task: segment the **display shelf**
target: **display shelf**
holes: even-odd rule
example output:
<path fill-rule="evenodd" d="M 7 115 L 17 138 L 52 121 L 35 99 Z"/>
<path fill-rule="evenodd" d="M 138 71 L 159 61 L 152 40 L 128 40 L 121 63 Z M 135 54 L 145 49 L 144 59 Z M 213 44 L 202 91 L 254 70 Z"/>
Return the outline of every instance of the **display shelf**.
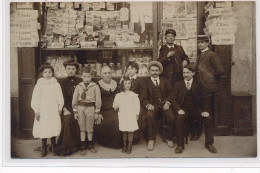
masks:
<path fill-rule="evenodd" d="M 120 79 L 124 76 L 112 76 L 112 79 Z M 55 77 L 56 79 L 61 80 L 68 78 L 66 77 Z M 102 79 L 102 77 L 96 76 L 91 78 L 95 80 L 96 79 Z M 150 76 L 137 76 L 141 78 L 146 78 Z M 79 78 L 81 78 L 81 76 L 77 75 L 75 75 Z"/>
<path fill-rule="evenodd" d="M 152 51 L 153 49 L 153 47 L 140 47 L 132 48 L 126 47 L 128 48 L 42 48 L 43 51 L 91 51 L 106 50 L 137 50 Z"/>

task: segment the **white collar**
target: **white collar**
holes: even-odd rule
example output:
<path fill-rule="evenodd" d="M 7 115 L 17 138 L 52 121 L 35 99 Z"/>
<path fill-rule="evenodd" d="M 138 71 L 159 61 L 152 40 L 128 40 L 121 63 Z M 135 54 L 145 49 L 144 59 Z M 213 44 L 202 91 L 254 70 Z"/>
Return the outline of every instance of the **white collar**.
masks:
<path fill-rule="evenodd" d="M 78 84 L 82 86 L 87 89 L 88 88 L 90 88 L 92 86 L 96 85 L 96 83 L 92 81 L 90 81 L 89 86 L 88 84 L 87 88 L 85 86 L 85 83 L 83 82 L 81 82 Z"/>
<path fill-rule="evenodd" d="M 130 77 L 130 79 L 136 79 L 137 78 L 137 74 L 133 75 L 135 76 Z"/>
<path fill-rule="evenodd" d="M 105 83 L 102 79 L 98 81 L 100 85 L 104 90 L 109 91 L 111 90 L 113 92 L 117 87 L 117 82 L 112 79 L 111 80 L 110 84 Z"/>
<path fill-rule="evenodd" d="M 184 81 L 187 87 L 187 82 L 191 83 L 190 84 L 190 87 L 193 81 L 193 78 L 192 78 L 188 81 L 184 79 Z"/>
<path fill-rule="evenodd" d="M 201 53 L 202 53 L 206 52 L 209 48 L 208 47 L 202 50 L 201 49 Z"/>
<path fill-rule="evenodd" d="M 152 81 L 157 80 L 158 83 L 160 81 L 159 76 L 156 78 L 151 77 L 151 79 Z"/>
<path fill-rule="evenodd" d="M 174 44 L 171 45 L 173 46 L 171 46 L 167 44 L 166 45 L 168 46 L 169 50 L 170 48 L 174 48 Z"/>

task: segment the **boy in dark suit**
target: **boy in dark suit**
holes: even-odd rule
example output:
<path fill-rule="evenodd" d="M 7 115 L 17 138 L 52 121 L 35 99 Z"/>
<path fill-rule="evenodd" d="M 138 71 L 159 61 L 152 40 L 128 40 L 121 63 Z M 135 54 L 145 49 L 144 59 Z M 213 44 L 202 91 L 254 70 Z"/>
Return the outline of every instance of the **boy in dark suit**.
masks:
<path fill-rule="evenodd" d="M 155 140 L 157 133 L 157 120 L 161 119 L 163 115 L 166 119 L 166 126 L 167 124 L 166 137 L 167 145 L 170 147 L 174 147 L 173 139 L 173 133 L 174 113 L 170 106 L 171 97 L 170 93 L 171 93 L 173 89 L 171 85 L 167 79 L 159 77 L 163 70 L 163 67 L 161 63 L 157 61 L 153 61 L 149 63 L 148 68 L 151 77 L 147 79 L 147 80 L 142 93 L 142 100 L 143 105 L 146 109 L 146 129 L 148 140 L 148 149 L 149 151 L 153 150 Z"/>
<path fill-rule="evenodd" d="M 182 67 L 185 65 L 190 63 L 188 56 L 187 56 L 182 47 L 182 46 L 175 44 L 174 45 L 174 41 L 176 36 L 176 31 L 172 29 L 168 29 L 165 33 L 165 38 L 167 43 L 163 46 L 161 48 L 159 52 L 159 56 L 158 60 L 163 66 L 164 70 L 162 76 L 167 78 L 169 80 L 173 87 L 174 87 L 175 83 L 178 81 L 183 79 L 182 72 Z"/>
<path fill-rule="evenodd" d="M 202 120 L 204 124 L 205 138 L 205 146 L 211 153 L 216 153 L 217 151 L 213 145 L 214 139 L 214 128 L 213 119 L 209 112 L 211 112 L 210 98 L 208 97 L 207 90 L 203 89 L 196 79 L 192 78 L 195 74 L 195 68 L 191 65 L 186 65 L 183 69 L 183 74 L 184 80 L 177 82 L 174 89 L 174 97 L 172 97 L 172 105 L 174 109 L 177 114 L 176 119 L 175 126 L 177 141 L 177 147 L 175 150 L 176 153 L 181 153 L 184 149 L 184 123 L 186 118 L 190 119 L 192 124 L 199 122 Z M 191 128 L 196 131 L 192 133 L 199 133 L 199 125 L 197 128 L 196 126 Z"/>

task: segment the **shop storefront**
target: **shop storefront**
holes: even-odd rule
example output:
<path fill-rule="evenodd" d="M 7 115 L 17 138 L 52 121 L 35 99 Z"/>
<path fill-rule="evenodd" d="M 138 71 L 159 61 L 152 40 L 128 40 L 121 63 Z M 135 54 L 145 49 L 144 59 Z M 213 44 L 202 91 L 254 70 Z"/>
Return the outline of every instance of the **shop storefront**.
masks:
<path fill-rule="evenodd" d="M 147 66 L 150 61 L 157 60 L 160 48 L 165 42 L 164 34 L 167 29 L 175 29 L 177 33 L 175 43 L 181 45 L 192 63 L 196 62 L 198 52 L 197 47 L 197 35 L 204 34 L 211 35 L 212 48 L 219 56 L 225 71 L 218 83 L 219 94 L 215 99 L 214 111 L 216 135 L 252 135 L 255 127 L 255 103 L 256 87 L 255 78 L 256 74 L 255 35 L 255 4 L 251 2 L 183 2 L 162 2 L 73 2 L 11 3 L 11 87 L 11 119 L 12 135 L 25 138 L 31 138 L 34 114 L 30 106 L 33 88 L 38 78 L 38 68 L 46 61 L 54 67 L 56 79 L 61 80 L 67 77 L 63 63 L 71 57 L 81 64 L 81 68 L 86 67 L 90 69 L 94 81 L 100 80 L 100 71 L 103 66 L 111 66 L 113 78 L 119 81 L 124 74 L 126 65 L 130 60 L 139 63 L 139 76 L 144 78 L 148 76 Z"/>

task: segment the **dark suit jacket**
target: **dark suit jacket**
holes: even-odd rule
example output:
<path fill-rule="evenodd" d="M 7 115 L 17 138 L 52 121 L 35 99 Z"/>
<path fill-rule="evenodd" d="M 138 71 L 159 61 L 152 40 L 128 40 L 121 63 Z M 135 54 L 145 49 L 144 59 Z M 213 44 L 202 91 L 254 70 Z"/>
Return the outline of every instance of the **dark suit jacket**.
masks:
<path fill-rule="evenodd" d="M 204 54 L 200 54 L 198 57 L 196 64 L 196 76 L 199 81 L 202 85 L 208 89 L 213 90 L 217 89 L 216 88 L 216 79 L 219 78 L 224 71 L 223 67 L 217 54 L 214 52 L 210 50 L 207 50 Z"/>
<path fill-rule="evenodd" d="M 139 95 L 140 96 L 143 89 L 144 84 L 143 80 L 144 82 L 144 79 L 139 77 L 137 77 L 137 78 L 133 80 L 132 84 L 133 86 L 131 90 L 132 91 Z"/>
<path fill-rule="evenodd" d="M 154 101 L 153 96 L 153 89 L 154 83 L 152 81 L 150 77 L 148 79 L 147 77 L 141 96 L 143 101 L 142 102 L 144 107 L 145 107 L 149 104 L 153 105 Z M 167 102 L 168 100 L 169 104 L 171 100 L 171 94 L 170 94 L 173 90 L 173 89 L 169 81 L 165 78 L 159 77 L 160 81 L 159 86 L 161 86 L 163 94 Z"/>
<path fill-rule="evenodd" d="M 167 79 L 172 79 L 173 72 L 174 73 L 182 72 L 182 63 L 185 59 L 188 63 L 189 64 L 190 62 L 188 57 L 181 46 L 174 44 L 174 49 L 172 50 L 176 53 L 175 54 L 173 57 L 167 58 L 167 54 L 168 54 L 170 50 L 167 45 L 162 46 L 160 50 L 159 55 L 158 61 L 162 63 L 164 69 L 163 72 L 162 76 L 167 77 Z"/>
<path fill-rule="evenodd" d="M 207 93 L 207 90 L 203 90 L 203 88 L 196 79 L 195 80 L 194 78 L 192 83 L 191 88 L 193 99 L 198 109 L 202 111 L 202 112 L 205 111 L 210 113 L 211 111 L 211 99 Z M 180 110 L 183 109 L 182 107 L 184 100 L 184 98 L 187 92 L 186 86 L 184 80 L 180 81 L 178 81 L 175 86 L 174 90 L 172 94 L 173 94 L 171 102 L 172 106 L 174 109 L 176 113 Z"/>

